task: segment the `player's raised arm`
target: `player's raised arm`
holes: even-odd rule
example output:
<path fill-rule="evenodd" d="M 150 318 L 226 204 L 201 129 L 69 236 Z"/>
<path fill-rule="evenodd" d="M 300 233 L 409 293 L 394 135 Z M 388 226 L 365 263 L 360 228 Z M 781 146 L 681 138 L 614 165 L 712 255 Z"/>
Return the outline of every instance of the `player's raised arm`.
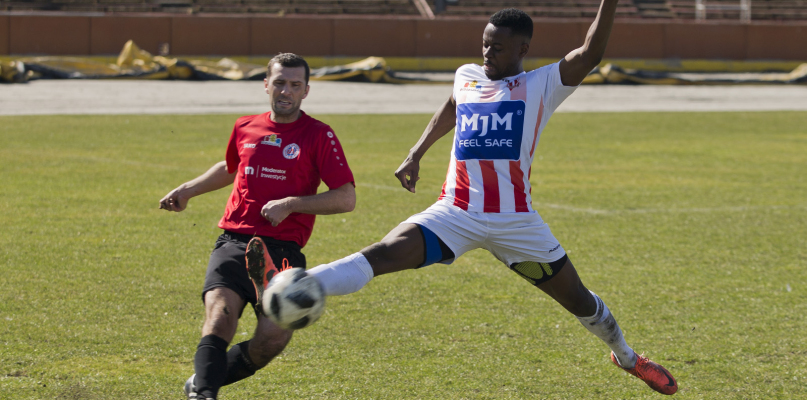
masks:
<path fill-rule="evenodd" d="M 400 180 L 401 186 L 414 194 L 419 171 L 419 161 L 430 147 L 438 140 L 452 130 L 456 123 L 456 103 L 452 95 L 433 116 L 419 140 L 410 151 L 407 157 L 395 172 L 395 176 Z"/>
<path fill-rule="evenodd" d="M 562 84 L 566 86 L 578 86 L 588 74 L 602 61 L 613 24 L 618 0 L 602 0 L 598 13 L 588 32 L 583 46 L 568 53 L 560 63 L 559 67 Z"/>
<path fill-rule="evenodd" d="M 208 171 L 196 178 L 181 185 L 170 192 L 160 200 L 160 209 L 164 209 L 169 211 L 180 212 L 184 210 L 189 199 L 196 196 L 225 187 L 233 183 L 235 175 L 235 173 L 229 173 L 225 161 L 221 161 L 213 166 Z"/>

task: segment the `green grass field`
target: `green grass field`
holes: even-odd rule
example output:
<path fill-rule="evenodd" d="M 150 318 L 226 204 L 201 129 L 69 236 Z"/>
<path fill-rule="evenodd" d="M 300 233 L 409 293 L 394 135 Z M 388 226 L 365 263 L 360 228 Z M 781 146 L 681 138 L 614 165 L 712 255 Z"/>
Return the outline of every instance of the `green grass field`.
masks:
<path fill-rule="evenodd" d="M 679 381 L 679 399 L 807 399 L 807 112 L 776 113 L 650 113 L 560 114 L 553 117 L 536 153 L 532 176 L 534 205 L 568 251 L 586 285 L 603 297 L 620 323 L 630 345 L 669 368 Z M 189 375 L 203 317 L 200 289 L 229 189 L 193 199 L 185 213 L 173 214 L 158 210 L 158 200 L 167 192 L 221 160 L 236 115 L 205 116 L 61 116 L 0 118 L 0 216 L 0 399 L 182 399 L 181 386 Z M 479 249 L 452 264 L 380 277 L 356 294 L 329 298 L 327 311 L 318 324 L 297 333 L 284 354 L 252 378 L 221 390 L 221 399 L 613 399 L 657 397 L 647 386 L 610 364 L 607 347 L 587 332 L 573 316 Z M 358 182 L 358 203 L 354 213 L 319 218 L 306 252 L 311 266 L 346 256 L 377 240 L 404 219 L 434 202 L 446 171 L 451 140 L 443 138 L 423 160 L 417 195 L 403 191 L 392 174 L 419 136 L 430 116 L 317 116 L 333 126 L 342 141 Z M 247 311 L 235 341 L 248 339 L 255 322 Z"/>

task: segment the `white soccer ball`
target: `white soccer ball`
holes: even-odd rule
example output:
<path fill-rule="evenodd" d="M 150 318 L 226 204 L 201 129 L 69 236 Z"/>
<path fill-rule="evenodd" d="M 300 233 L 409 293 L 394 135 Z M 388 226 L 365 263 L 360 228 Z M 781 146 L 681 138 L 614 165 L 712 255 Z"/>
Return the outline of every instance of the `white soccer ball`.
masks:
<path fill-rule="evenodd" d="M 301 268 L 291 268 L 279 273 L 272 278 L 263 294 L 261 305 L 265 316 L 284 329 L 302 329 L 314 323 L 323 314 L 325 302 L 325 295 L 322 288 L 316 278 L 310 276 Z"/>

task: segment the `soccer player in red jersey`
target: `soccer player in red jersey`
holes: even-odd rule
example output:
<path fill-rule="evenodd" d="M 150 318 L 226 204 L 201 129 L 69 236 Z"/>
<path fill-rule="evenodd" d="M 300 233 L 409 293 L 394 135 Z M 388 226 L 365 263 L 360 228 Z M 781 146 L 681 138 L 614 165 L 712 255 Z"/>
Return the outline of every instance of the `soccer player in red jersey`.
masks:
<path fill-rule="evenodd" d="M 190 198 L 235 184 L 219 226 L 225 231 L 217 240 L 208 265 L 202 296 L 206 315 L 194 362 L 195 374 L 186 381 L 185 392 L 189 399 L 215 399 L 221 387 L 248 377 L 267 364 L 283 350 L 292 337 L 292 331 L 279 328 L 262 314 L 260 305 L 263 289 L 271 277 L 280 270 L 295 267 L 306 268 L 305 257 L 301 251 L 311 235 L 316 215 L 351 212 L 355 205 L 354 179 L 339 141 L 329 126 L 305 114 L 299 107 L 309 91 L 309 66 L 303 58 L 289 53 L 276 55 L 269 63 L 264 86 L 270 100 L 271 111 L 263 114 L 241 117 L 236 122 L 227 147 L 225 159 L 200 176 L 177 187 L 160 200 L 160 208 L 177 212 L 184 210 Z M 247 302 L 253 304 L 258 322 L 252 339 L 227 348 L 236 331 L 238 320 Z M 324 182 L 330 190 L 316 194 L 320 182 Z"/>
<path fill-rule="evenodd" d="M 523 68 L 533 30 L 533 22 L 527 14 L 517 9 L 505 9 L 493 15 L 483 33 L 483 65 L 470 64 L 461 66 L 456 72 L 453 94 L 436 113 L 421 137 L 395 174 L 404 188 L 413 192 L 418 179 L 419 161 L 432 144 L 455 127 L 454 143 L 446 180 L 437 202 L 426 210 L 407 219 L 379 242 L 341 260 L 312 268 L 308 273 L 317 278 L 327 295 L 342 295 L 358 291 L 375 276 L 425 266 L 436 262 L 449 263 L 466 252 L 478 248 L 485 248 L 517 274 L 553 298 L 610 348 L 612 361 L 660 393 L 674 394 L 678 384 L 667 370 L 635 352 L 626 342 L 619 326 L 603 301 L 584 286 L 564 249 L 532 206 L 529 176 L 535 148 L 546 123 L 560 103 L 567 98 L 602 59 L 613 23 L 618 0 L 602 0 L 598 15 L 589 30 L 583 46 L 573 50 L 557 63 L 527 72 Z"/>

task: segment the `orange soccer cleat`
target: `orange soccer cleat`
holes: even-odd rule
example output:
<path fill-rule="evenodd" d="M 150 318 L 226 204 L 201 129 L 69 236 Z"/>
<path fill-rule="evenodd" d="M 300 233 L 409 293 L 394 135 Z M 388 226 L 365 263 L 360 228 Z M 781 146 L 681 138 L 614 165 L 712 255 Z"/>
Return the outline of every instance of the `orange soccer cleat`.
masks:
<path fill-rule="evenodd" d="M 252 238 L 247 245 L 246 256 L 246 267 L 250 278 L 254 286 L 256 294 L 257 300 L 255 307 L 256 311 L 262 314 L 262 296 L 265 289 L 272 277 L 278 273 L 279 271 L 274 264 L 262 239 L 256 236 Z"/>
<path fill-rule="evenodd" d="M 611 352 L 611 360 L 616 365 L 632 375 L 642 380 L 653 389 L 662 394 L 669 395 L 676 393 L 678 386 L 676 381 L 669 372 L 662 366 L 641 355 L 636 354 L 637 360 L 635 366 L 629 369 L 621 367 L 616 358 L 613 352 Z"/>

